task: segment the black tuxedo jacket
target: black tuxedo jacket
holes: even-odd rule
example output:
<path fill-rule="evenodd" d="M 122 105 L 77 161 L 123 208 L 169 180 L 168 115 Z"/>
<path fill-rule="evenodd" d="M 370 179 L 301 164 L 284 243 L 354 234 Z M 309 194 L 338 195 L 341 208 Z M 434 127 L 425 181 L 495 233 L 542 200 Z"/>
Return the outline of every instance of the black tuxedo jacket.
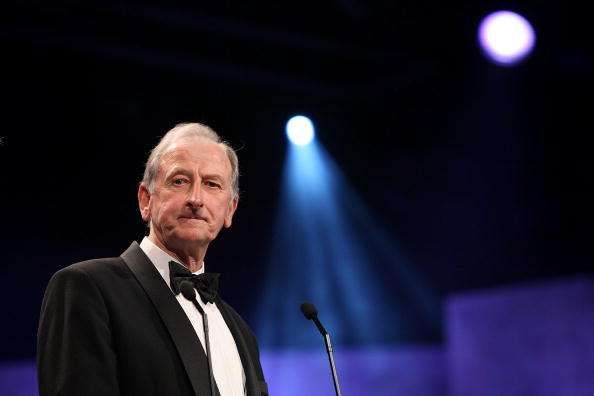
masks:
<path fill-rule="evenodd" d="M 135 241 L 120 257 L 91 260 L 72 265 L 57 272 L 48 285 L 43 301 L 38 332 L 37 359 L 40 395 L 110 396 L 115 395 L 169 396 L 182 395 L 210 395 L 208 364 L 203 348 L 187 316 L 157 270 Z M 247 396 L 267 396 L 267 389 L 260 363 L 257 342 L 249 327 L 229 305 L 218 298 L 216 303 L 234 338 L 245 371 Z"/>

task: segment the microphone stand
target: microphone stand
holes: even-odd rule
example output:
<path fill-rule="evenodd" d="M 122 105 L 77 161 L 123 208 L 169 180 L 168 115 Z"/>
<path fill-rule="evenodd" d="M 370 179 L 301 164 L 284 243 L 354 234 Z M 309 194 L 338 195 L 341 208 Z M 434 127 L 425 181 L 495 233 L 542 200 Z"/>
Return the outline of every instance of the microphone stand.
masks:
<path fill-rule="evenodd" d="M 325 345 L 329 360 L 336 396 L 341 396 L 341 392 L 339 384 L 333 353 L 333 350 L 329 334 L 323 326 L 319 320 L 316 315 L 312 319 L 318 329 L 322 335 L 324 339 Z"/>

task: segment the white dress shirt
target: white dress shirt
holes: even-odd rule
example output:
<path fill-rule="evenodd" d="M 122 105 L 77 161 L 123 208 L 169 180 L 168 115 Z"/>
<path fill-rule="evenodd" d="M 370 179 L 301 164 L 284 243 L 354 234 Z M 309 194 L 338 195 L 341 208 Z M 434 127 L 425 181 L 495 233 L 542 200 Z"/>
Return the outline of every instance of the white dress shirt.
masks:
<path fill-rule="evenodd" d="M 239 354 L 233 337 L 216 304 L 212 303 L 204 304 L 197 293 L 197 300 L 207 316 L 209 327 L 209 336 L 213 374 L 221 396 L 242 396 L 246 395 L 245 384 L 245 375 Z M 161 249 L 146 237 L 141 242 L 140 247 L 149 258 L 163 278 L 169 288 L 170 280 L 169 261 L 179 262 Z M 205 343 L 202 317 L 192 302 L 188 300 L 180 292 L 176 298 L 190 321 L 205 351 Z M 201 269 L 193 274 L 199 274 L 204 273 L 204 262 Z"/>

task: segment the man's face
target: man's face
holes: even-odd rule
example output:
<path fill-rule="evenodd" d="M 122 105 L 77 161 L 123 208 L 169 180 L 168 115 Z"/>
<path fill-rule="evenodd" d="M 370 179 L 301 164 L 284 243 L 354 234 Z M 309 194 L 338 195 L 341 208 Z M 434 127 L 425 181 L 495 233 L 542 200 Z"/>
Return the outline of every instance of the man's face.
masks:
<path fill-rule="evenodd" d="M 230 227 L 233 215 L 237 206 L 237 199 L 233 198 L 231 182 L 231 165 L 223 148 L 216 143 L 204 138 L 180 139 L 162 158 L 152 195 L 142 185 L 139 191 L 139 203 L 142 216 L 145 221 L 150 221 L 150 233 L 169 250 L 191 250 L 200 246 L 205 247 L 215 238 L 223 226 Z"/>

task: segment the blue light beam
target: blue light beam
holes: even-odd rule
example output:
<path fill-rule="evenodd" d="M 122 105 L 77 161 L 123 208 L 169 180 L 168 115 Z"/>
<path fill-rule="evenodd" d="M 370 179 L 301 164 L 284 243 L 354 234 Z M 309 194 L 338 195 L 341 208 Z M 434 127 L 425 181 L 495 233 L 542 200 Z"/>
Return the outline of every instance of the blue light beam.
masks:
<path fill-rule="evenodd" d="M 316 140 L 305 146 L 289 145 L 284 171 L 284 182 L 272 244 L 271 259 L 258 322 L 258 336 L 264 348 L 313 346 L 319 343 L 309 323 L 304 320 L 297 308 L 302 301 L 309 300 L 315 303 L 336 344 L 345 343 L 360 345 L 397 342 L 410 335 L 411 330 L 406 328 L 406 305 L 414 305 L 426 323 L 439 327 L 439 301 L 413 272 L 397 247 L 374 218 L 330 157 Z M 395 294 L 403 297 L 401 301 L 394 301 L 394 287 L 399 291 Z"/>

